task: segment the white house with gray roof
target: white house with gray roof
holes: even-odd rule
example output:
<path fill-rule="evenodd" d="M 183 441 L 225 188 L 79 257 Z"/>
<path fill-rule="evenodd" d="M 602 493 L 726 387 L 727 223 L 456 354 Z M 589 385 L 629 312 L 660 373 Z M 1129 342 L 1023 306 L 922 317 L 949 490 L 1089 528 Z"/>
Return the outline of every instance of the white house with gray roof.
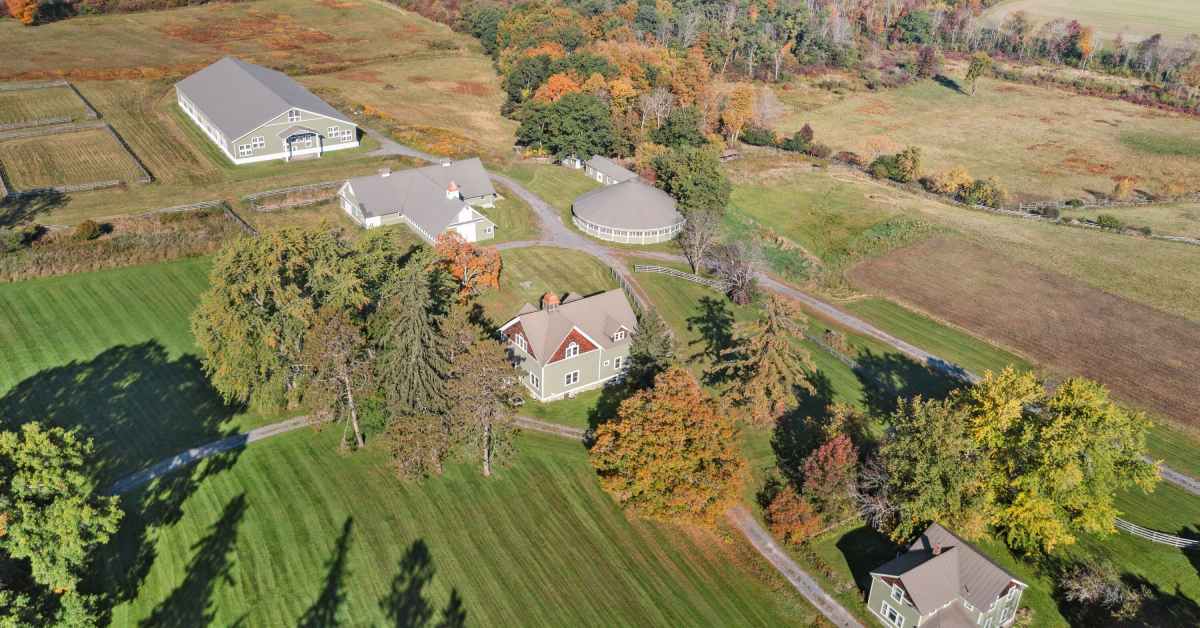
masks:
<path fill-rule="evenodd" d="M 637 174 L 627 169 L 606 157 L 595 155 L 583 164 L 586 176 L 606 185 L 613 185 L 638 178 Z"/>
<path fill-rule="evenodd" d="M 357 125 L 285 74 L 231 57 L 224 58 L 175 84 L 177 103 L 181 109 L 218 148 L 236 165 L 280 159 L 289 160 L 307 157 L 318 157 L 326 152 L 357 147 L 359 143 Z"/>
<path fill-rule="evenodd" d="M 871 572 L 871 586 L 868 599 L 868 608 L 883 625 L 893 628 L 953 628 L 966 627 L 999 628 L 1011 625 L 1016 616 L 1025 584 L 994 563 L 978 550 L 935 522 L 919 536 L 905 552 Z"/>
<path fill-rule="evenodd" d="M 394 172 L 389 169 L 380 170 L 377 174 L 349 179 L 338 190 L 339 204 L 354 221 L 367 228 L 404 222 L 426 241 L 433 242 L 443 232 L 454 231 L 470 243 L 495 238 L 495 224 L 475 207 L 492 208 L 497 194 L 479 158 L 465 160 Z"/>
<path fill-rule="evenodd" d="M 560 300 L 557 294 L 549 293 L 543 296 L 541 309 L 527 304 L 519 310 L 516 316 L 501 327 L 500 332 L 524 374 L 521 380 L 534 398 L 540 401 L 552 401 L 603 385 L 622 376 L 627 369 L 631 340 L 637 329 L 636 316 L 624 292 L 619 288 L 587 297 L 572 293 Z"/>
<path fill-rule="evenodd" d="M 636 178 L 598 188 L 576 198 L 572 207 L 572 218 L 575 225 L 590 236 L 607 241 L 631 244 L 651 244 L 669 241 L 681 233 L 685 220 L 676 208 L 676 200 L 663 191 Z"/>

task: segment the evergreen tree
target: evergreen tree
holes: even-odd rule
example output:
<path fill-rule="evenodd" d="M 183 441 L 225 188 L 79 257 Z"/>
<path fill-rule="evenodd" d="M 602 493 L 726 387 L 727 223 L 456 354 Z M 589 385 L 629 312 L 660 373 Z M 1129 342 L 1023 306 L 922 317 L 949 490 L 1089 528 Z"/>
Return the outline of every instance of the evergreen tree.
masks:
<path fill-rule="evenodd" d="M 439 329 L 435 309 L 433 274 L 426 271 L 423 264 L 411 264 L 396 284 L 393 292 L 370 319 L 370 333 L 376 349 L 375 370 L 393 416 L 421 416 L 440 413 L 446 409 L 445 379 L 449 369 L 446 340 Z"/>
<path fill-rule="evenodd" d="M 799 404 L 798 390 L 815 391 L 808 377 L 817 370 L 810 355 L 798 342 L 804 335 L 803 325 L 806 319 L 794 304 L 781 297 L 773 295 L 768 301 L 765 310 L 756 323 L 722 354 L 724 362 L 717 367 L 729 375 L 734 382 L 732 393 L 738 403 L 748 407 L 753 422 L 766 426 Z"/>
<path fill-rule="evenodd" d="M 630 364 L 627 372 L 630 379 L 637 387 L 649 387 L 653 382 L 655 377 L 674 363 L 675 359 L 673 338 L 669 329 L 659 314 L 654 309 L 646 309 L 638 313 L 638 329 L 631 342 L 629 357 Z"/>

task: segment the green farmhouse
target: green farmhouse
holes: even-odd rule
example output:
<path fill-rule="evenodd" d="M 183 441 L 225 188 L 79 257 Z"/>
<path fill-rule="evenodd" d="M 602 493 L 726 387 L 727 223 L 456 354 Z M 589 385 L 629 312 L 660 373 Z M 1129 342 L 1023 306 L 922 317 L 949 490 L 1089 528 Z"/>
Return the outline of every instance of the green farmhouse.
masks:
<path fill-rule="evenodd" d="M 868 603 L 870 611 L 886 626 L 897 628 L 924 627 L 948 628 L 968 627 L 999 628 L 1012 625 L 1026 585 L 998 566 L 976 549 L 935 522 L 911 544 L 908 550 L 873 571 Z"/>
<path fill-rule="evenodd" d="M 623 291 L 615 289 L 588 297 L 571 293 L 561 300 L 553 293 L 544 294 L 540 310 L 528 303 L 500 329 L 524 375 L 521 380 L 538 401 L 552 401 L 600 386 L 623 375 L 627 367 L 631 339 L 636 330 L 636 317 Z"/>
<path fill-rule="evenodd" d="M 359 146 L 357 125 L 285 74 L 231 57 L 225 57 L 176 84 L 177 103 L 182 110 L 234 164 L 244 164 L 281 159 L 288 160 L 321 156 L 324 152 L 353 148 Z"/>

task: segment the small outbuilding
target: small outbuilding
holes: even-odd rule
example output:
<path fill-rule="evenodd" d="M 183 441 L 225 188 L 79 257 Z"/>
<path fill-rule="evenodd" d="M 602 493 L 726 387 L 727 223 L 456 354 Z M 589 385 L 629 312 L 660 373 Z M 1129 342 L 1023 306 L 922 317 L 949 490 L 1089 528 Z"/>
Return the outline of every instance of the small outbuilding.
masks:
<path fill-rule="evenodd" d="M 685 218 L 677 211 L 675 199 L 661 190 L 634 178 L 623 182 L 598 188 L 582 195 L 575 200 L 572 209 L 574 223 L 579 229 L 596 238 L 607 241 L 631 244 L 651 244 L 669 241 L 677 236 L 683 228 Z"/>
<path fill-rule="evenodd" d="M 584 163 L 585 175 L 605 185 L 613 185 L 637 178 L 637 174 L 606 157 L 595 155 Z"/>

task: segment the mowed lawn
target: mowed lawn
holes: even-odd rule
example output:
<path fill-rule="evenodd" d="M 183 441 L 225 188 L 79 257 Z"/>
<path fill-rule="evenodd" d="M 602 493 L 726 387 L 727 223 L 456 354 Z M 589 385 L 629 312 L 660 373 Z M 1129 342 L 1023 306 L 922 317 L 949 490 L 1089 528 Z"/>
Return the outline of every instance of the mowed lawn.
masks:
<path fill-rule="evenodd" d="M 526 302 L 540 308 L 541 297 L 548 292 L 564 297 L 570 291 L 586 296 L 618 287 L 610 269 L 585 253 L 556 247 L 531 247 L 501 251 L 502 267 L 499 290 L 489 289 L 480 296 L 479 302 L 492 322 L 499 325 L 510 320 Z"/>
<path fill-rule="evenodd" d="M 1093 0 L 1007 0 L 986 11 L 983 18 L 994 24 L 1000 24 L 1008 16 L 1019 11 L 1024 12 L 1034 21 L 1047 22 L 1057 19 L 1068 21 L 1077 20 L 1083 24 L 1096 28 L 1099 36 L 1106 39 L 1114 39 L 1119 35 L 1136 40 L 1157 34 L 1179 43 L 1190 34 L 1200 34 L 1200 6 L 1190 0 L 1107 0 L 1100 2 Z"/>
<path fill-rule="evenodd" d="M 0 141 L 0 162 L 8 179 L 17 190 L 28 190 L 47 187 L 115 180 L 131 183 L 141 176 L 132 158 L 105 129 L 89 129 L 70 133 Z"/>
<path fill-rule="evenodd" d="M 1200 120 L 1122 102 L 1076 95 L 1066 91 L 981 79 L 975 96 L 968 96 L 929 79 L 883 93 L 860 92 L 813 111 L 788 113 L 779 130 L 791 132 L 810 122 L 818 140 L 838 150 L 854 151 L 869 160 L 881 153 L 894 153 L 911 144 L 923 148 L 925 172 L 933 173 L 962 165 L 975 177 L 995 176 L 1017 198 L 1090 198 L 1089 192 L 1111 193 L 1116 177 L 1136 177 L 1136 188 L 1155 194 L 1173 194 L 1194 189 L 1194 175 L 1200 168 L 1200 152 L 1155 150 L 1154 145 L 1180 137 L 1200 136 Z M 951 78 L 962 80 L 953 70 Z"/>
<path fill-rule="evenodd" d="M 1079 209 L 1062 211 L 1064 216 L 1095 220 L 1100 216 L 1106 214 L 1114 216 L 1126 224 L 1136 226 L 1149 226 L 1155 234 L 1176 235 L 1200 239 L 1200 202 L 1169 205 L 1156 205 L 1112 208 L 1099 210 L 1093 209 Z"/>
<path fill-rule="evenodd" d="M 571 219 L 571 207 L 575 199 L 584 193 L 600 187 L 601 184 L 586 176 L 582 170 L 576 170 L 553 164 L 523 163 L 515 163 L 503 169 L 504 174 L 512 177 L 554 207 L 559 210 L 565 224 L 574 229 Z"/>
<path fill-rule="evenodd" d="M 8 124 L 64 117 L 82 118 L 86 113 L 83 105 L 78 96 L 68 87 L 52 87 L 42 89 L 11 91 L 0 91 L 0 124 Z"/>
<path fill-rule="evenodd" d="M 207 283 L 208 261 L 199 259 L 34 280 L 0 285 L 0 423 L 9 426 L 36 419 L 66 426 L 82 426 L 96 441 L 99 452 L 98 471 L 109 481 L 196 445 L 215 440 L 231 432 L 270 420 L 227 406 L 206 382 L 187 321 Z"/>
<path fill-rule="evenodd" d="M 177 523 L 147 526 L 132 514 L 99 576 L 114 597 L 113 625 L 358 625 L 427 626 L 450 616 L 464 618 L 470 626 L 703 626 L 808 625 L 815 616 L 738 537 L 723 538 L 708 532 L 628 519 L 599 487 L 580 444 L 539 435 L 521 435 L 514 463 L 485 480 L 474 466 L 452 465 L 444 476 L 413 484 L 395 480 L 380 449 L 339 456 L 335 429 L 317 434 L 302 430 L 243 450 L 231 469 L 210 474 L 181 504 Z M 147 497 L 134 493 L 124 503 L 136 511 Z"/>

